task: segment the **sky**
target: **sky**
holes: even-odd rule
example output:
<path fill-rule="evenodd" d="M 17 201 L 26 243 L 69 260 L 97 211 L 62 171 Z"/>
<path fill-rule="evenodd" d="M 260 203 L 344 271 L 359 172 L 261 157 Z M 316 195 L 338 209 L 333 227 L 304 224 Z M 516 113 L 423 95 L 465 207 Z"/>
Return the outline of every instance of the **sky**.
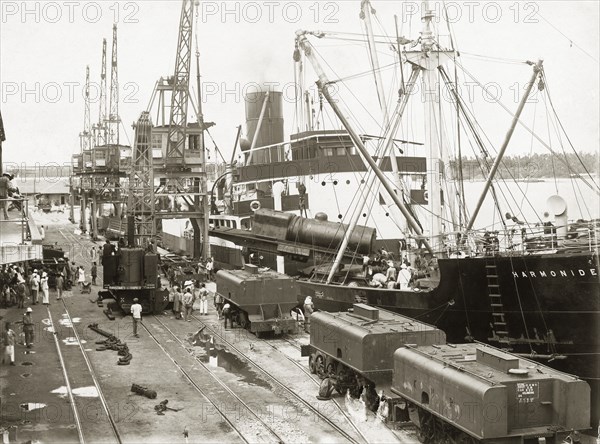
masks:
<path fill-rule="evenodd" d="M 3 146 L 4 163 L 18 164 L 65 165 L 79 149 L 79 133 L 83 130 L 85 68 L 89 64 L 92 84 L 91 121 L 98 121 L 97 86 L 99 82 L 102 39 L 106 37 L 110 56 L 113 22 L 118 25 L 118 57 L 121 128 L 121 143 L 134 140 L 131 125 L 148 105 L 157 78 L 173 74 L 181 1 L 149 1 L 49 2 L 0 0 L 0 103 L 7 139 Z M 519 93 L 531 75 L 531 67 L 515 61 L 543 59 L 553 104 L 577 151 L 597 152 L 599 148 L 599 3 L 595 1 L 489 1 L 445 2 L 462 65 L 485 85 L 492 84 L 509 110 L 516 110 Z M 243 92 L 252 91 L 256 82 L 274 82 L 288 93 L 284 105 L 286 135 L 294 131 L 294 110 L 289 87 L 294 81 L 293 56 L 295 32 L 299 29 L 361 33 L 363 26 L 359 17 L 360 1 L 200 1 L 195 23 L 200 54 L 204 118 L 216 124 L 207 143 L 212 161 L 216 158 L 215 143 L 226 158 L 230 157 L 238 126 L 244 122 Z M 370 68 L 364 43 L 312 39 L 333 78 L 365 72 Z M 398 15 L 400 36 L 418 37 L 421 2 L 372 1 L 376 11 L 375 32 L 395 35 L 394 15 Z M 363 131 L 377 131 L 378 109 L 371 78 L 364 77 L 348 89 L 361 98 L 364 106 L 357 103 L 351 93 L 344 101 L 349 114 Z M 474 84 L 466 88 L 472 97 L 471 104 L 493 145 L 499 145 L 509 125 L 510 115 L 486 101 L 482 90 Z M 541 101 L 527 105 L 524 119 L 543 134 L 547 132 L 538 113 L 546 105 Z M 526 154 L 532 150 L 531 136 L 516 133 L 510 154 Z M 377 49 L 382 66 L 393 62 L 393 54 L 385 44 Z M 402 136 L 420 138 L 407 122 Z M 307 67 L 306 80 L 309 85 L 318 77 Z M 325 125 L 336 126 L 329 117 Z M 444 24 L 439 34 L 448 33 Z M 540 145 L 533 151 L 545 152 Z M 196 73 L 192 71 L 194 86 Z"/>

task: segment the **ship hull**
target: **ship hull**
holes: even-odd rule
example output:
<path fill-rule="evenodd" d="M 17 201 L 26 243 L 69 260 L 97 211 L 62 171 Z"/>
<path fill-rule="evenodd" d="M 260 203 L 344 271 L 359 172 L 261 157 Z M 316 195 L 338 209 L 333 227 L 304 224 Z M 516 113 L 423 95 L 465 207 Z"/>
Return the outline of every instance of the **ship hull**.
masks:
<path fill-rule="evenodd" d="M 534 354 L 553 367 L 586 379 L 592 387 L 592 412 L 593 424 L 598 423 L 600 398 L 600 288 L 598 256 L 593 253 L 559 254 L 439 259 L 440 283 L 435 289 L 420 292 L 330 285 L 300 279 L 300 300 L 311 295 L 317 308 L 329 311 L 345 310 L 354 303 L 361 302 L 388 309 L 435 325 L 445 331 L 449 342 L 457 343 L 476 340 L 509 349 L 515 353 Z M 496 324 L 500 311 L 505 325 L 501 327 Z M 492 307 L 499 302 L 502 307 Z M 491 297 L 490 293 L 501 295 Z"/>

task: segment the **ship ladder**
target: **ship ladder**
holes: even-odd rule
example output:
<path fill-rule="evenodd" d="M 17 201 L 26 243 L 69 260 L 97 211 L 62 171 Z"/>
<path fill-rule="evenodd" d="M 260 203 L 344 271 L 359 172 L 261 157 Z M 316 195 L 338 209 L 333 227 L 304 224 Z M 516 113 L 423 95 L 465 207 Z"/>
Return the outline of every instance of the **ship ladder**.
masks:
<path fill-rule="evenodd" d="M 492 318 L 493 336 L 490 340 L 494 340 L 502 344 L 507 348 L 510 348 L 510 343 L 502 300 L 498 278 L 498 273 L 496 264 L 494 258 L 488 258 L 485 265 L 488 291 L 488 294 L 490 302 Z"/>

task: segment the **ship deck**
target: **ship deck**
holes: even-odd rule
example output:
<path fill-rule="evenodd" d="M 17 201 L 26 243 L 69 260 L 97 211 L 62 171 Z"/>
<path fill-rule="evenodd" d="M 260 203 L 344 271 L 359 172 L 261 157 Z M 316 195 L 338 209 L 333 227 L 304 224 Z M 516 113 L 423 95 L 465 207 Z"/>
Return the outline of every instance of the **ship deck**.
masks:
<path fill-rule="evenodd" d="M 35 222 L 31 219 L 24 219 L 16 218 L 14 212 L 10 212 L 10 220 L 0 220 L 0 265 L 17 262 L 42 258 L 42 240 Z M 28 241 L 28 233 L 32 233 Z"/>

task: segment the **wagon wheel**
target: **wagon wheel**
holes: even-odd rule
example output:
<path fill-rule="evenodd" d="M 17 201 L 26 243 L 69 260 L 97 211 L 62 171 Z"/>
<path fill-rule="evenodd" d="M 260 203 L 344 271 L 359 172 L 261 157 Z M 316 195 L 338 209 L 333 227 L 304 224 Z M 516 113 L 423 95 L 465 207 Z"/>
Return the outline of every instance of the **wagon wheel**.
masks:
<path fill-rule="evenodd" d="M 343 365 L 339 365 L 337 371 L 335 388 L 338 393 L 344 396 L 345 396 L 348 391 L 348 387 L 345 382 L 346 378 L 346 373 L 343 367 Z"/>
<path fill-rule="evenodd" d="M 315 364 L 316 372 L 322 379 L 324 376 L 324 371 L 325 369 L 323 356 L 319 355 L 316 357 Z"/>
<path fill-rule="evenodd" d="M 326 373 L 328 376 L 332 376 L 336 374 L 336 367 L 337 367 L 335 363 L 328 363 L 326 367 Z"/>
<path fill-rule="evenodd" d="M 316 374 L 317 371 L 316 368 L 315 360 L 313 355 L 310 355 L 309 358 L 309 364 L 308 362 L 310 373 L 312 374 Z"/>
<path fill-rule="evenodd" d="M 239 315 L 239 322 L 241 327 L 245 329 L 248 329 L 250 325 L 247 314 L 246 313 L 242 311 Z"/>
<path fill-rule="evenodd" d="M 456 442 L 459 444 L 476 444 L 477 442 L 474 438 L 468 435 L 463 432 L 462 431 Z"/>
<path fill-rule="evenodd" d="M 421 422 L 417 435 L 418 440 L 422 443 L 429 443 L 435 441 L 432 441 L 434 437 L 435 431 L 432 418 L 428 413 L 425 413 L 422 418 L 420 422 Z"/>

